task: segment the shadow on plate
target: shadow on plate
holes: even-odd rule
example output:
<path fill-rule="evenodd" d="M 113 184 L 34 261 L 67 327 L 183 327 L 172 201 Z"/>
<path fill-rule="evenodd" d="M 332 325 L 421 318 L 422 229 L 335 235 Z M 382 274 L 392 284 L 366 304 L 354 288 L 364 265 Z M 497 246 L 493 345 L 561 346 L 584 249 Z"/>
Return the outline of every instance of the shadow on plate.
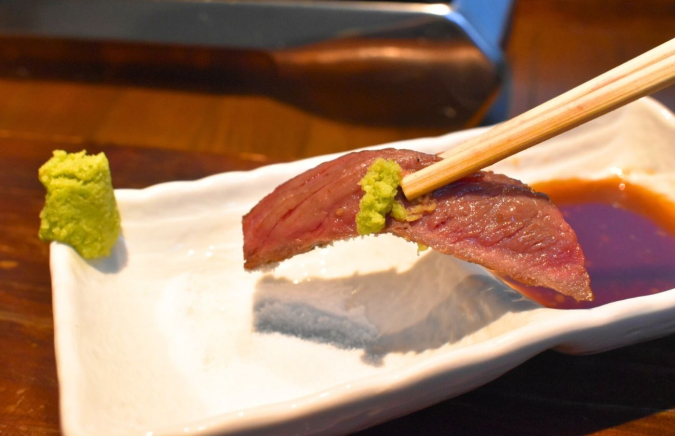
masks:
<path fill-rule="evenodd" d="M 478 267 L 434 252 L 423 256 L 407 271 L 389 270 L 340 278 L 310 278 L 302 281 L 266 276 L 258 282 L 253 307 L 254 330 L 261 333 L 279 333 L 346 349 L 363 348 L 363 361 L 377 366 L 388 353 L 421 352 L 457 342 L 489 325 L 508 313 L 526 311 L 541 307 L 485 273 Z"/>
<path fill-rule="evenodd" d="M 88 264 L 99 271 L 105 274 L 112 274 L 120 272 L 128 264 L 128 252 L 125 240 L 123 236 L 120 236 L 112 250 L 110 256 L 102 258 L 90 260 L 87 261 Z"/>

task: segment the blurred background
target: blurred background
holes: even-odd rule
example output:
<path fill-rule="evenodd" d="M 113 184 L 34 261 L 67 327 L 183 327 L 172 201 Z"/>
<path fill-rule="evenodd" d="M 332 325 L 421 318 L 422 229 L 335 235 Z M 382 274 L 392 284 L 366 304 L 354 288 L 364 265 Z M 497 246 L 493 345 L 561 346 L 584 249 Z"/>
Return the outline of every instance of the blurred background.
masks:
<path fill-rule="evenodd" d="M 191 180 L 217 173 L 417 137 L 439 135 L 471 126 L 494 123 L 526 111 L 670 39 L 675 36 L 675 1 L 667 0 L 457 0 L 447 3 L 283 1 L 133 0 L 0 0 L 0 187 L 0 335 L 0 434 L 60 435 L 48 247 L 36 237 L 45 194 L 36 172 L 54 150 L 107 152 L 116 188 L 140 188 L 170 180 Z M 466 434 L 668 434 L 675 428 L 675 336 L 588 357 L 564 356 L 548 351 L 478 390 L 376 428 L 363 434 Z M 675 86 L 653 96 L 675 111 Z"/>
<path fill-rule="evenodd" d="M 513 117 L 673 37 L 675 3 L 668 0 L 625 1 L 617 0 L 459 0 L 449 3 L 317 2 L 242 2 L 79 0 L 0 0 L 0 137 L 48 141 L 54 144 L 111 145 L 205 152 L 278 160 L 289 160 L 410 138 L 433 135 Z M 675 109 L 675 90 L 669 89 L 655 96 L 668 106 Z"/>

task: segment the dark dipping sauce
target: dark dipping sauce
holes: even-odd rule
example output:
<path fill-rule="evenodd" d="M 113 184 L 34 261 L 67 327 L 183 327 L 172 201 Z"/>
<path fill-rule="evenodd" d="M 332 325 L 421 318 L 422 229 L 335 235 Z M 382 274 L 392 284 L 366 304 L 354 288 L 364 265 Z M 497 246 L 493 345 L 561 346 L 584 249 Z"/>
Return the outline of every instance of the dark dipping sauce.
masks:
<path fill-rule="evenodd" d="M 525 286 L 510 279 L 506 280 L 510 285 L 537 302 L 550 308 L 571 309 L 590 308 L 625 299 L 653 294 L 675 288 L 675 205 L 663 196 L 638 185 L 631 184 L 617 177 L 597 181 L 569 180 L 543 183 L 532 186 L 538 191 L 546 193 L 562 212 L 566 220 L 575 231 L 586 258 L 586 266 L 591 278 L 591 287 L 596 299 L 590 302 L 579 302 L 546 288 Z"/>

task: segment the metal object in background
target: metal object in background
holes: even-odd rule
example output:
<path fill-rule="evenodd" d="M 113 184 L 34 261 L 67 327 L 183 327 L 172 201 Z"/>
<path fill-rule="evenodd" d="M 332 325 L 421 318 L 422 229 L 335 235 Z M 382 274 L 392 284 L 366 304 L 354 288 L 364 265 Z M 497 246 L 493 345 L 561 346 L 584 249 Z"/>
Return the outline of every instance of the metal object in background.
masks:
<path fill-rule="evenodd" d="M 28 75 L 92 81 L 119 82 L 153 86 L 179 86 L 209 91 L 265 94 L 321 115 L 358 123 L 462 127 L 478 123 L 505 85 L 507 73 L 501 47 L 511 8 L 511 0 L 459 0 L 449 4 L 355 2 L 269 1 L 87 0 L 0 0 L 0 73 L 6 75 Z M 504 105 L 492 114 L 492 119 L 503 117 Z"/>

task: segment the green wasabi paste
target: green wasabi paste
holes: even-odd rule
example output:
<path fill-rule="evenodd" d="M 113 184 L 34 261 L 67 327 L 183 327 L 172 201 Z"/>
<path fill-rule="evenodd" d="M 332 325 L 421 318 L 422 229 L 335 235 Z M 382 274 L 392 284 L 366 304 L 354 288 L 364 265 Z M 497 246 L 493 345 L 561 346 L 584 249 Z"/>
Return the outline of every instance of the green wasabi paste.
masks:
<path fill-rule="evenodd" d="M 373 163 L 366 174 L 359 183 L 365 193 L 360 202 L 360 209 L 356 216 L 357 231 L 361 235 L 380 232 L 385 226 L 387 213 L 393 212 L 395 219 L 405 213 L 405 208 L 394 199 L 402 179 L 401 175 L 402 169 L 395 161 L 378 158 Z"/>
<path fill-rule="evenodd" d="M 82 257 L 90 259 L 109 255 L 121 231 L 119 214 L 112 185 L 108 160 L 103 153 L 96 155 L 86 155 L 86 151 L 69 154 L 64 151 L 53 151 L 53 157 L 39 169 L 39 178 L 47 191 L 45 205 L 40 215 L 41 220 L 39 238 L 46 241 L 55 240 L 69 244 L 75 248 Z"/>
<path fill-rule="evenodd" d="M 408 217 L 408 213 L 405 207 L 399 201 L 395 201 L 392 207 L 391 212 L 391 216 L 398 221 L 406 221 L 407 217 Z"/>

